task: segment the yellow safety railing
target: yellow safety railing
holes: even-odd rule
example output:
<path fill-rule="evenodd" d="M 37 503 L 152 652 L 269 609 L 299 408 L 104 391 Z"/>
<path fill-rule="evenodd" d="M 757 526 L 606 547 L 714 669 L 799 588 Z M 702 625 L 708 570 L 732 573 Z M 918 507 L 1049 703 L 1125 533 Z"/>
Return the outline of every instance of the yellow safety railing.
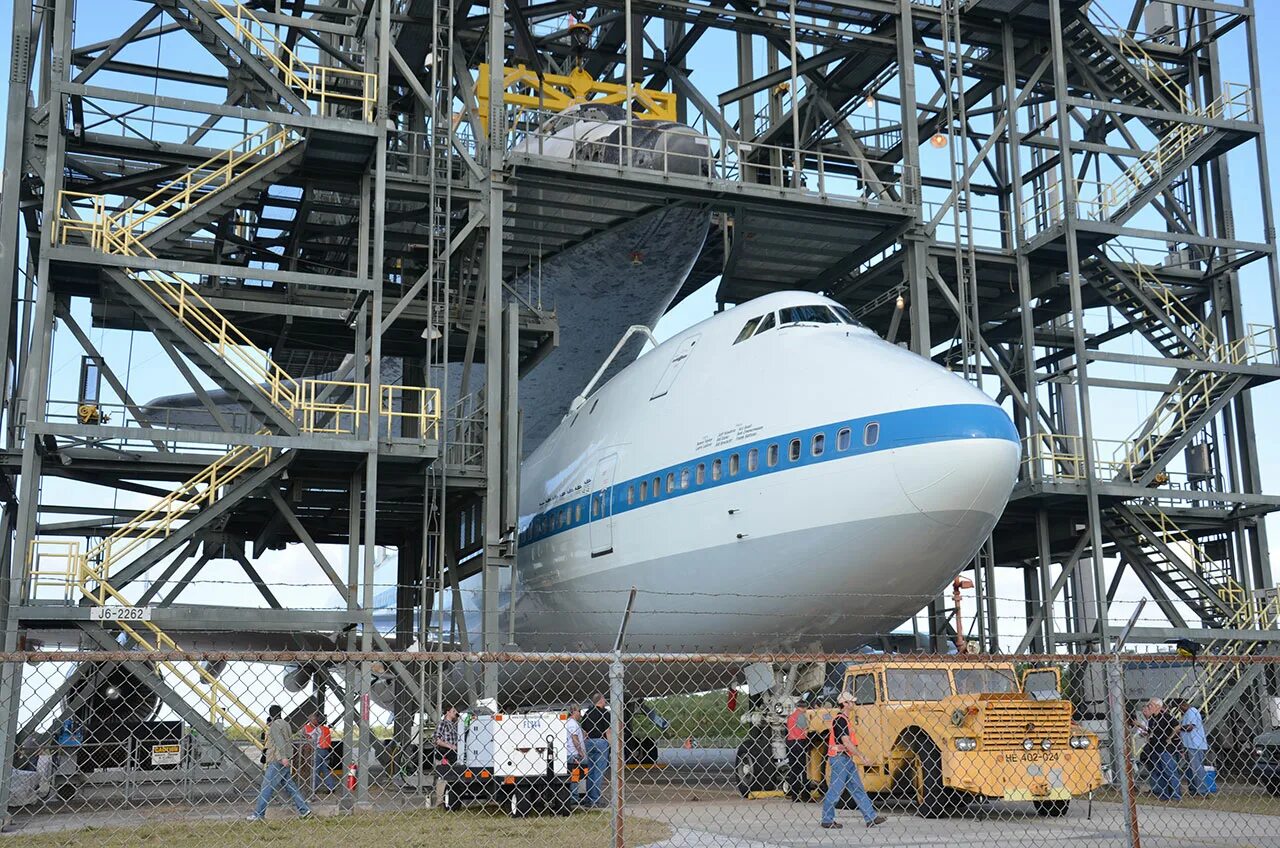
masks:
<path fill-rule="evenodd" d="M 1180 111 L 1186 111 L 1186 96 L 1183 89 L 1157 60 L 1135 40 L 1131 32 L 1123 27 L 1099 4 L 1093 4 L 1090 8 L 1105 20 L 1100 23 L 1095 23 L 1099 30 L 1115 39 L 1122 55 L 1133 64 L 1137 66 L 1143 77 L 1163 91 L 1178 107 Z"/>
<path fill-rule="evenodd" d="M 1084 439 L 1078 435 L 1062 435 L 1050 433 L 1039 433 L 1023 438 L 1023 464 L 1028 470 L 1027 476 L 1031 479 L 1080 482 L 1087 478 L 1084 451 Z M 1118 460 L 1116 446 L 1124 443 L 1113 440 L 1093 439 L 1093 457 L 1095 476 L 1117 476 L 1128 469 L 1122 454 Z"/>
<path fill-rule="evenodd" d="M 302 59 L 269 27 L 241 3 L 227 0 L 210 0 L 210 4 L 231 27 L 237 38 L 255 55 L 277 69 L 286 85 L 300 92 L 305 99 L 317 101 L 323 115 L 329 106 L 358 106 L 363 120 L 370 123 L 375 119 L 377 104 L 377 78 L 373 73 L 308 63 Z"/>
<path fill-rule="evenodd" d="M 1144 152 L 1120 174 L 1110 181 L 1076 180 L 1076 214 L 1082 218 L 1105 221 L 1130 204 L 1134 198 L 1164 174 L 1182 170 L 1186 158 L 1195 144 L 1214 127 L 1206 125 L 1180 122 L 1159 138 L 1154 147 Z M 1234 83 L 1224 83 L 1224 93 L 1205 107 L 1186 113 L 1193 117 L 1217 120 L 1250 120 L 1252 113 L 1252 88 Z M 1059 187 L 1049 185 L 1025 198 L 1022 205 L 1024 220 L 1033 230 L 1044 229 L 1039 223 L 1047 217 L 1051 223 L 1061 219 L 1063 199 L 1049 196 Z"/>
<path fill-rule="evenodd" d="M 423 439 L 436 439 L 438 435 L 441 414 L 439 389 L 423 387 L 383 385 L 379 410 L 380 419 L 387 421 L 389 435 L 395 434 L 394 425 L 398 420 L 405 425 L 401 431 L 402 436 L 405 429 L 416 429 L 416 435 Z"/>
<path fill-rule="evenodd" d="M 103 225 L 109 236 L 101 250 L 124 255 L 135 255 L 138 244 L 150 230 L 172 217 L 184 213 L 215 195 L 238 179 L 256 170 L 302 140 L 293 130 L 266 127 L 196 166 L 180 179 L 169 183 L 128 207 L 113 215 L 106 216 Z"/>
<path fill-rule="evenodd" d="M 69 565 L 80 561 L 80 542 L 76 540 L 32 540 L 24 575 L 25 596 L 30 600 L 59 600 L 64 603 L 69 603 L 76 599 L 76 586 L 73 580 L 68 579 Z M 40 590 L 47 587 L 56 590 L 56 597 L 43 596 Z M 46 560 L 54 564 L 50 567 L 45 566 Z"/>
<path fill-rule="evenodd" d="M 363 422 L 369 417 L 369 383 L 312 379 L 302 380 L 299 407 L 301 428 L 304 432 L 323 434 L 358 434 Z M 337 395 L 341 400 L 329 399 L 328 395 Z"/>

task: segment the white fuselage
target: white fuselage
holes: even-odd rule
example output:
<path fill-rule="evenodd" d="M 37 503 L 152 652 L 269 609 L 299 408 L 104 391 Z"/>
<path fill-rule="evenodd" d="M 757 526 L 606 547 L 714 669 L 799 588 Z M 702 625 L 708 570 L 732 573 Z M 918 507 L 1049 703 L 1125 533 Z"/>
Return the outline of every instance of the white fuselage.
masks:
<path fill-rule="evenodd" d="M 986 396 L 947 371 L 850 323 L 802 323 L 777 326 L 735 343 L 747 320 L 796 306 L 837 304 L 814 294 L 792 292 L 766 296 L 710 318 L 665 342 L 618 373 L 565 419 L 523 464 L 514 632 L 521 649 L 611 648 L 631 586 L 639 591 L 627 638 L 629 649 L 727 651 L 785 647 L 851 650 L 894 628 L 937 595 L 974 554 L 1002 513 L 1014 481 L 1019 453 L 1016 433 L 1007 415 Z"/>

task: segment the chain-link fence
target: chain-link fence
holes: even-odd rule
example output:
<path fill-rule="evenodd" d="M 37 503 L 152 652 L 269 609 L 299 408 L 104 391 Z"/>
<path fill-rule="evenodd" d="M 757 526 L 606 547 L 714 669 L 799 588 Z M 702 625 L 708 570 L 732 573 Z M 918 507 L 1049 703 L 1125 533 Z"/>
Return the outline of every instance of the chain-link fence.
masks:
<path fill-rule="evenodd" d="M 8 831 L 25 846 L 245 846 L 343 842 L 389 846 L 502 841 L 504 845 L 721 846 L 889 844 L 907 845 L 1280 846 L 1280 716 L 1275 693 L 1280 661 L 1264 656 L 1194 658 L 1166 655 L 1035 657 L 896 655 L 794 656 L 463 654 L 168 654 L 67 652 L 0 656 L 0 696 L 14 706 L 4 737 L 8 764 L 0 795 L 9 807 Z"/>

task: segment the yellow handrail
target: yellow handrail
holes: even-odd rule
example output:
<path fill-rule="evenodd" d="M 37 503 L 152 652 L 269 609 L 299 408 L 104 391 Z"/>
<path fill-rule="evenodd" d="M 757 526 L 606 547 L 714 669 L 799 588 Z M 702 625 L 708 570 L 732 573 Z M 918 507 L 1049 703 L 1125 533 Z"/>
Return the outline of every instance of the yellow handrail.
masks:
<path fill-rule="evenodd" d="M 1095 24 L 1100 30 L 1115 37 L 1122 55 L 1140 65 L 1144 78 L 1158 86 L 1169 95 L 1181 111 L 1186 111 L 1186 97 L 1183 90 L 1161 64 L 1136 41 L 1128 30 L 1124 28 L 1099 4 L 1093 4 L 1090 8 L 1100 14 L 1107 22 Z"/>
<path fill-rule="evenodd" d="M 197 165 L 182 178 L 162 187 L 114 215 L 106 216 L 103 225 L 106 230 L 119 232 L 120 236 L 107 242 L 114 249 L 106 251 L 134 256 L 132 248 L 144 237 L 157 216 L 169 218 L 187 211 L 213 196 L 239 178 L 254 171 L 301 140 L 290 128 L 274 130 L 270 127 L 247 136 L 235 145 Z"/>
<path fill-rule="evenodd" d="M 156 536 L 167 537 L 175 524 L 200 505 L 212 505 L 219 495 L 219 488 L 233 482 L 250 469 L 267 465 L 270 461 L 272 448 L 247 446 L 237 446 L 148 508 L 139 513 L 101 542 L 84 553 L 85 577 L 96 581 L 101 593 L 114 592 L 109 584 L 114 565 L 132 554 Z M 101 605 L 108 599 L 106 594 L 95 595 L 86 588 L 85 593 Z"/>
<path fill-rule="evenodd" d="M 323 115 L 329 105 L 358 104 L 363 121 L 370 122 L 374 121 L 377 105 L 377 80 L 375 74 L 335 67 L 311 64 L 301 59 L 297 54 L 251 11 L 241 3 L 210 0 L 212 7 L 230 24 L 236 35 L 254 54 L 268 62 L 280 72 L 286 85 L 301 92 L 306 99 L 317 100 Z M 360 92 L 354 95 L 344 89 L 349 85 Z"/>

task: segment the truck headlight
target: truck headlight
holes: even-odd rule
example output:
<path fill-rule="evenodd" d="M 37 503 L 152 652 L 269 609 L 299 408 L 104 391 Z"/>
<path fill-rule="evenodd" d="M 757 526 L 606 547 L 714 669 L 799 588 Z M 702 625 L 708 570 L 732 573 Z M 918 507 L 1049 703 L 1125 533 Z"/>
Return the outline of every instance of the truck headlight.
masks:
<path fill-rule="evenodd" d="M 955 739 L 955 747 L 957 751 L 972 751 L 976 750 L 977 744 L 977 739 L 970 737 L 959 737 Z"/>
<path fill-rule="evenodd" d="M 1046 737 L 1040 744 L 1041 749 L 1045 751 L 1051 750 L 1053 746 L 1052 741 Z"/>
<path fill-rule="evenodd" d="M 1026 739 L 1022 744 L 1023 749 L 1026 751 L 1030 751 L 1034 749 L 1035 743 L 1030 739 Z"/>
<path fill-rule="evenodd" d="M 1075 749 L 1088 749 L 1091 745 L 1091 741 L 1089 737 L 1085 736 L 1072 736 L 1070 742 L 1071 747 Z"/>

